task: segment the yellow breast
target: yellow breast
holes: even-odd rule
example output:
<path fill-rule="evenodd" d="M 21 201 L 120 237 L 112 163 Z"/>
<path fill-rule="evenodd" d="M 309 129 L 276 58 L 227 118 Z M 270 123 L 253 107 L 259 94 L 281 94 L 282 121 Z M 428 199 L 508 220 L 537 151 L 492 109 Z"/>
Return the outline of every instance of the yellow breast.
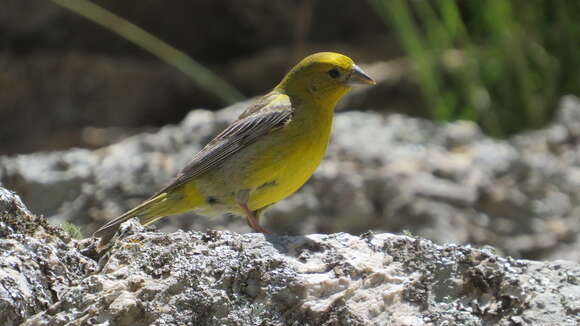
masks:
<path fill-rule="evenodd" d="M 330 135 L 333 117 L 332 112 L 322 112 L 322 114 L 310 115 L 307 120 L 297 115 L 286 127 L 271 134 L 272 146 L 265 146 L 260 155 L 261 159 L 254 162 L 253 172 L 249 175 L 245 182 L 247 187 L 254 190 L 250 193 L 249 208 L 253 210 L 263 208 L 283 199 L 295 192 L 312 176 L 324 156 Z"/>

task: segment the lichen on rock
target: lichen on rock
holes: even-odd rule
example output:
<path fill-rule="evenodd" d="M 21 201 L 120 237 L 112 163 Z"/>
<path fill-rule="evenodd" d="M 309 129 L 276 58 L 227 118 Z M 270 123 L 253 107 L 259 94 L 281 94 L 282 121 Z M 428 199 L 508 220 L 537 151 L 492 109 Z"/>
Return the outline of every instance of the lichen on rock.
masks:
<path fill-rule="evenodd" d="M 5 325 L 248 325 L 510 325 L 518 324 L 551 325 L 576 325 L 580 320 L 580 265 L 570 262 L 536 262 L 500 257 L 491 251 L 456 245 L 437 245 L 425 239 L 399 235 L 366 233 L 360 236 L 340 233 L 326 235 L 288 236 L 234 233 L 222 231 L 161 233 L 148 231 L 135 221 L 125 223 L 111 247 L 98 257 L 91 249 L 95 243 L 94 239 L 72 240 L 59 228 L 48 225 L 45 220 L 30 213 L 16 195 L 0 188 L 1 225 L 3 232 L 0 241 L 0 321 Z"/>
<path fill-rule="evenodd" d="M 90 273 L 96 270 L 96 262 L 82 255 L 74 243 L 62 229 L 49 224 L 45 218 L 34 215 L 25 206 L 17 195 L 5 189 L 0 187 L 0 325 L 18 325 L 33 314 L 46 311 L 52 305 L 58 302 L 68 289 Z"/>

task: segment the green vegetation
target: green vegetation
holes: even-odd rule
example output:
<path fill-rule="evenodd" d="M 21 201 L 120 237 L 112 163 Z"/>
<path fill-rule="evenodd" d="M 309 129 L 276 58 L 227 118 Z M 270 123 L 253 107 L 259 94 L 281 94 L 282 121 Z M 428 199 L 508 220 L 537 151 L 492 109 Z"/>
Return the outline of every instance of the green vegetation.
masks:
<path fill-rule="evenodd" d="M 204 89 L 209 93 L 214 95 L 226 104 L 238 102 L 244 98 L 242 94 L 227 82 L 215 74 L 207 68 L 190 57 L 158 38 L 139 27 L 129 22 L 125 19 L 87 0 L 51 0 L 54 2 L 108 29 L 140 47 L 181 71 L 194 81 L 197 85 Z"/>
<path fill-rule="evenodd" d="M 543 127 L 552 116 L 559 98 L 565 94 L 580 94 L 580 75 L 576 71 L 576 62 L 580 56 L 580 43 L 577 38 L 580 33 L 580 1 L 520 0 L 369 0 L 373 7 L 387 25 L 395 30 L 403 48 L 414 65 L 415 77 L 423 92 L 425 102 L 434 119 L 446 121 L 461 119 L 476 121 L 490 135 L 501 137 L 526 129 Z M 110 30 L 179 69 L 200 86 L 226 103 L 232 103 L 242 99 L 243 95 L 228 83 L 185 54 L 128 21 L 87 0 L 51 0 L 62 6 Z M 307 23 L 297 24 L 299 33 L 304 39 Z M 312 10 L 309 4 L 304 10 Z"/>
<path fill-rule="evenodd" d="M 434 119 L 441 120 L 467 119 L 476 121 L 489 134 L 495 136 L 506 136 L 520 130 L 541 127 L 551 118 L 560 96 L 566 94 L 580 94 L 580 76 L 576 69 L 580 54 L 580 19 L 580 1 L 520 0 L 437 0 L 431 1 L 371 0 L 373 6 L 387 24 L 394 27 L 400 38 L 403 47 L 414 64 L 417 79 Z"/>
<path fill-rule="evenodd" d="M 81 229 L 77 226 L 76 225 L 69 222 L 64 222 L 61 227 L 72 239 L 76 239 L 79 240 L 83 238 L 83 235 Z"/>

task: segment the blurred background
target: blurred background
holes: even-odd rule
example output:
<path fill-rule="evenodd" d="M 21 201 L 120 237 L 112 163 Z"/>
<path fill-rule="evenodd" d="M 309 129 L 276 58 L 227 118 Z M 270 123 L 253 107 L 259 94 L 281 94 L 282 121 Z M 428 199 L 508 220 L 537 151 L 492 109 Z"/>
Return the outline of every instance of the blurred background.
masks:
<path fill-rule="evenodd" d="M 96 148 L 147 127 L 154 127 L 178 122 L 193 108 L 218 109 L 243 99 L 266 93 L 273 87 L 290 67 L 307 54 L 322 50 L 333 50 L 347 53 L 362 61 L 377 61 L 402 56 L 401 51 L 380 17 L 368 3 L 347 1 L 237 1 L 233 0 L 175 1 L 169 5 L 164 1 L 97 1 L 91 2 L 127 21 L 99 13 L 93 6 L 81 5 L 85 1 L 3 0 L 0 15 L 1 56 L 0 61 L 2 95 L 0 99 L 0 154 L 8 154 L 61 149 L 77 146 Z M 170 52 L 168 60 L 180 66 L 181 71 L 150 53 L 163 48 L 159 42 L 151 42 L 133 29 L 131 23 L 153 34 L 196 61 L 200 66 L 176 62 L 183 59 Z M 204 67 L 234 90 L 224 93 L 224 84 L 205 76 Z M 132 37 L 149 49 L 144 49 L 127 39 Z M 90 20 L 93 14 L 104 27 Z M 190 68 L 191 75 L 182 72 Z"/>
<path fill-rule="evenodd" d="M 451 239 L 444 234 L 450 224 L 439 224 L 440 236 L 414 226 L 425 222 L 433 210 L 402 208 L 387 214 L 415 216 L 387 226 L 374 221 L 352 227 L 349 223 L 325 228 L 324 223 L 304 229 L 290 228 L 291 221 L 281 223 L 296 232 L 362 231 L 369 228 L 393 231 L 409 230 L 433 239 L 494 245 L 510 254 L 532 258 L 579 258 L 569 253 L 577 249 L 577 200 L 574 186 L 561 190 L 552 175 L 534 178 L 532 171 L 545 171 L 544 166 L 527 167 L 526 149 L 539 147 L 536 137 L 520 143 L 517 136 L 544 129 L 543 145 L 554 133 L 550 126 L 557 115 L 564 95 L 580 95 L 580 74 L 575 70 L 580 53 L 580 2 L 539 0 L 415 0 L 279 0 L 162 1 L 0 0 L 0 155 L 4 155 L 4 168 L 0 163 L 0 180 L 4 186 L 31 196 L 27 202 L 42 213 L 65 220 L 79 219 L 89 230 L 133 204 L 118 198 L 114 209 L 78 216 L 79 212 L 97 206 L 106 208 L 109 197 L 86 199 L 69 213 L 43 196 L 30 189 L 39 185 L 18 174 L 26 169 L 13 155 L 78 148 L 99 149 L 144 132 L 154 133 L 167 124 L 178 124 L 194 109 L 216 110 L 269 91 L 292 65 L 305 56 L 316 51 L 335 51 L 349 55 L 379 82 L 376 87 L 357 90 L 342 102 L 340 110 L 378 114 L 383 127 L 395 130 L 416 124 L 418 129 L 443 128 L 414 138 L 407 135 L 394 137 L 411 143 L 414 153 L 424 153 L 419 140 L 427 142 L 444 139 L 432 146 L 457 154 L 483 138 L 501 149 L 486 149 L 482 157 L 509 166 L 490 173 L 490 185 L 476 184 L 474 199 L 451 198 L 449 205 L 459 205 L 466 219 L 486 216 L 472 235 Z M 528 230 L 535 240 L 523 239 L 515 245 L 507 240 L 514 232 L 498 236 L 484 232 L 490 223 L 499 230 L 519 230 L 512 216 L 525 220 L 531 215 L 544 219 L 559 216 L 551 240 L 535 237 L 546 234 L 544 221 Z M 541 147 L 559 160 L 565 151 L 576 152 L 577 138 L 570 128 L 563 127 L 567 133 L 554 145 Z M 382 197 L 371 199 L 366 213 L 378 220 L 392 203 Z M 140 188 L 132 195 L 144 199 L 178 167 L 157 177 L 144 189 Z M 286 208 L 280 215 L 337 214 L 304 201 L 309 214 Z M 327 192 L 316 180 L 329 180 L 331 168 L 323 166 L 321 174 L 309 186 L 315 194 Z M 507 192 L 518 188 L 524 199 L 491 191 L 500 187 L 495 181 L 502 182 Z M 73 193 L 83 192 L 73 186 L 51 201 L 76 198 Z M 413 117 L 441 122 L 467 121 L 454 124 L 431 124 L 427 127 Z M 428 172 L 449 182 L 449 172 L 438 168 Z M 514 183 L 523 182 L 529 193 L 501 178 L 514 174 Z M 344 159 L 344 150 L 331 148 L 330 158 Z M 498 156 L 506 145 L 512 147 L 513 157 Z M 405 191 L 381 188 L 381 197 Z M 547 190 L 555 188 L 557 193 L 566 195 L 564 210 L 560 198 Z M 467 162 L 466 169 L 476 171 L 477 160 Z M 383 186 L 364 184 L 358 187 L 365 191 Z M 456 183 L 474 182 L 461 173 Z M 427 192 L 449 192 L 449 188 L 434 187 Z M 576 167 L 577 161 L 566 156 L 567 166 Z M 425 165 L 433 165 L 432 157 L 423 157 Z M 507 220 L 501 223 L 491 223 L 495 217 Z M 391 182 L 405 184 L 395 176 Z M 337 128 L 348 128 L 340 120 Z M 118 189 L 117 198 L 127 189 Z M 565 251 L 554 254 L 556 247 Z M 575 180 L 562 175 L 561 180 Z M 374 157 L 369 164 L 378 165 Z"/>
<path fill-rule="evenodd" d="M 175 1 L 169 6 L 163 1 L 141 1 L 3 0 L 0 15 L 0 90 L 0 155 L 69 148 L 73 146 L 97 148 L 143 129 L 178 122 L 193 108 L 218 109 L 246 97 L 251 97 L 267 92 L 293 63 L 314 51 L 331 50 L 346 53 L 362 63 L 389 63 L 378 71 L 373 71 L 378 79 L 386 79 L 380 92 L 373 91 L 355 106 L 368 110 L 399 112 L 441 120 L 465 119 L 477 121 L 487 134 L 504 137 L 523 129 L 538 128 L 549 122 L 560 95 L 579 92 L 580 78 L 574 68 L 580 53 L 578 42 L 580 3 L 572 1 L 553 2 L 544 0 L 442 1 L 405 1 L 291 0 L 271 2 L 259 0 Z M 134 29 L 132 23 L 158 37 L 194 60 L 192 64 Z M 164 55 L 169 64 L 152 54 Z"/>

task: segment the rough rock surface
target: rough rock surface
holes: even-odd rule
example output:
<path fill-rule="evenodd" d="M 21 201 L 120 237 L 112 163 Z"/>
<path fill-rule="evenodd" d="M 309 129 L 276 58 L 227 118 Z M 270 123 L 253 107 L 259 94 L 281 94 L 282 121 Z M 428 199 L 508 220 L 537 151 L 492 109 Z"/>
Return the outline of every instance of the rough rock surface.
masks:
<path fill-rule="evenodd" d="M 95 261 L 82 255 L 68 236 L 60 228 L 49 225 L 46 219 L 31 214 L 22 202 L 20 198 L 4 188 L 0 188 L 0 324 L 5 326 L 18 325 L 27 317 L 45 310 L 59 300 L 70 287 L 75 285 L 89 274 L 95 271 L 97 266 Z"/>
<path fill-rule="evenodd" d="M 123 226 L 120 238 L 96 263 L 92 240 L 70 240 L 59 228 L 48 225 L 45 219 L 30 214 L 16 195 L 0 188 L 0 324 L 6 325 L 265 325 L 575 325 L 580 322 L 580 266 L 572 261 L 538 262 L 499 257 L 491 251 L 453 245 L 438 246 L 427 240 L 405 236 L 367 233 L 359 237 L 344 233 L 302 236 L 266 236 L 259 234 L 240 234 L 222 231 L 161 233 L 147 232 L 137 223 L 128 222 Z"/>
<path fill-rule="evenodd" d="M 493 246 L 508 255 L 533 259 L 566 259 L 580 262 L 580 117 L 580 99 L 570 96 L 564 98 L 555 121 L 544 129 L 522 134 L 505 142 L 485 137 L 475 125 L 465 122 L 442 124 L 396 115 L 386 117 L 373 113 L 349 112 L 338 114 L 327 157 L 312 179 L 296 194 L 272 207 L 264 224 L 278 233 L 291 234 L 380 231 L 399 232 L 406 230 L 439 243 L 451 242 Z M 62 152 L 42 153 L 0 158 L 0 184 L 19 193 L 32 209 L 56 221 L 68 220 L 84 227 L 87 234 L 99 225 L 137 204 L 170 180 L 202 146 L 226 125 L 245 104 L 243 103 L 219 112 L 193 111 L 180 125 L 164 127 L 155 133 L 137 135 L 114 145 L 93 151 L 77 149 Z M 242 219 L 229 217 L 207 218 L 186 214 L 185 218 L 173 217 L 156 224 L 166 232 L 180 228 L 204 231 L 208 228 L 244 231 L 249 230 Z"/>

